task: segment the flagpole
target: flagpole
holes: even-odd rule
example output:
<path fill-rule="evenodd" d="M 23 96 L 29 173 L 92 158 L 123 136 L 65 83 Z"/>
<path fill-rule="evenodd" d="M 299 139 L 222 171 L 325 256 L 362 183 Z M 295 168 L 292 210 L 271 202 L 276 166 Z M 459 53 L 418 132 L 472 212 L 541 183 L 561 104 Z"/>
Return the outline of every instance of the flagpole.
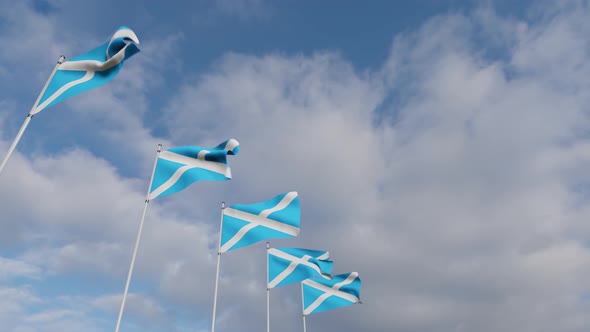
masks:
<path fill-rule="evenodd" d="M 225 207 L 225 202 L 221 202 L 221 215 L 220 220 L 219 237 L 217 255 L 217 264 L 216 275 L 214 295 L 213 309 L 212 320 L 212 326 L 211 331 L 214 332 L 215 330 L 216 309 L 218 290 L 218 286 L 220 266 L 220 256 L 221 258 L 220 246 L 222 233 L 223 221 L 223 214 Z"/>
<path fill-rule="evenodd" d="M 11 156 L 21 138 L 29 124 L 34 114 L 33 110 L 37 107 L 39 102 L 56 72 L 60 64 L 62 64 L 65 60 L 65 56 L 61 55 L 58 60 L 53 70 L 41 91 L 34 104 L 22 125 L 20 129 L 12 143 L 4 159 L 0 165 L 0 173 L 1 173 Z"/>
<path fill-rule="evenodd" d="M 269 252 L 268 254 L 270 246 L 268 241 L 267 243 L 266 241 L 266 246 L 267 266 L 267 314 L 267 332 L 270 332 L 270 289 L 268 284 L 269 278 Z"/>
<path fill-rule="evenodd" d="M 160 153 L 162 145 L 158 144 L 156 156 L 146 196 L 144 208 L 138 232 L 133 253 L 127 278 L 122 301 L 118 318 L 116 325 L 115 332 L 119 331 L 121 321 L 124 309 L 129 287 L 132 274 L 139 245 L 143 226 L 147 210 L 149 203 L 149 197 L 157 163 L 158 157 Z"/>
<path fill-rule="evenodd" d="M 302 304 L 303 328 L 303 332 L 306 332 L 306 317 L 305 313 L 304 296 L 303 284 L 301 281 L 301 294 Z"/>

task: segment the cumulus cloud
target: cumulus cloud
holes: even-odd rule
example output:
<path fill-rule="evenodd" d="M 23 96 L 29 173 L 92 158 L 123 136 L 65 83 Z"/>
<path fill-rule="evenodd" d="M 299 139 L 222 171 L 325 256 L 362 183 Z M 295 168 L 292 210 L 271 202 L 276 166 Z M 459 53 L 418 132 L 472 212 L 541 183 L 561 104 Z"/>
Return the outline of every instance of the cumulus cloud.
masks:
<path fill-rule="evenodd" d="M 302 238 L 288 243 L 326 247 L 334 253 L 337 269 L 360 271 L 364 282 L 365 305 L 312 318 L 323 328 L 384 331 L 398 328 L 409 331 L 462 329 L 488 331 L 516 328 L 522 330 L 581 330 L 586 323 L 582 315 L 587 306 L 580 296 L 587 291 L 585 235 L 572 233 L 572 228 L 580 229 L 586 209 L 579 201 L 580 192 L 572 187 L 585 182 L 586 172 L 569 173 L 586 160 L 587 152 L 581 131 L 587 124 L 587 77 L 583 60 L 588 58 L 587 43 L 583 41 L 587 14 L 561 8 L 559 13 L 529 23 L 500 18 L 490 10 L 479 11 L 480 23 L 460 14 L 435 17 L 418 30 L 395 37 L 389 59 L 378 73 L 356 72 L 338 55 L 319 53 L 311 57 L 269 55 L 261 58 L 230 54 L 196 83 L 185 88 L 167 112 L 173 140 L 197 140 L 230 132 L 239 138 L 247 152 L 239 160 L 240 189 L 230 197 L 251 196 L 293 188 L 301 192 L 304 217 Z M 498 58 L 481 40 L 494 35 L 507 48 Z M 568 323 L 542 319 L 548 312 L 567 319 Z M 205 127 L 199 134 L 182 129 L 181 124 Z M 280 310 L 297 310 L 286 302 L 272 305 Z M 229 273 L 237 282 L 245 277 L 237 268 Z M 569 263 L 551 264 L 552 257 L 559 257 Z M 555 273 L 537 270 L 547 264 Z M 285 330 L 297 330 L 298 326 L 280 326 Z M 292 291 L 293 302 L 297 302 L 297 292 Z M 262 280 L 263 272 L 251 276 Z"/>
<path fill-rule="evenodd" d="M 350 331 L 582 331 L 588 328 L 590 253 L 587 247 L 590 229 L 586 224 L 590 147 L 585 141 L 588 122 L 589 97 L 588 6 L 579 2 L 571 6 L 550 5 L 533 8 L 530 19 L 504 18 L 487 9 L 465 15 L 451 14 L 434 17 L 417 29 L 394 36 L 388 60 L 376 71 L 360 71 L 339 54 L 320 51 L 308 56 L 271 54 L 262 57 L 229 53 L 191 82 L 185 82 L 158 115 L 167 131 L 166 145 L 196 144 L 210 147 L 232 136 L 241 142 L 242 153 L 230 161 L 235 178 L 229 183 L 202 183 L 172 197 L 154 200 L 150 207 L 125 323 L 129 329 L 178 330 L 208 329 L 212 299 L 219 202 L 252 203 L 291 189 L 300 192 L 302 208 L 302 234 L 297 239 L 272 241 L 272 245 L 331 250 L 336 273 L 358 271 L 363 282 L 362 304 L 308 317 L 312 329 Z M 98 327 L 114 322 L 153 158 L 150 148 L 158 140 L 142 120 L 152 115 L 149 83 L 136 79 L 145 63 L 138 62 L 111 87 L 68 104 L 80 109 L 111 109 L 103 117 L 114 124 L 108 131 L 113 142 L 124 138 L 149 147 L 131 154 L 138 165 L 132 166 L 120 155 L 86 149 L 75 143 L 71 149 L 48 153 L 16 154 L 0 179 L 0 201 L 4 201 L 0 247 L 18 255 L 0 260 L 0 280 L 15 280 L 15 275 L 28 277 L 25 282 L 1 289 L 0 304 L 1 330 L 22 332 L 46 321 L 71 331 L 87 318 Z M 222 255 L 218 331 L 253 331 L 265 328 L 265 249 L 258 245 Z M 289 332 L 301 329 L 299 288 L 295 285 L 271 291 L 273 329 Z M 47 278 L 64 278 L 81 272 L 91 273 L 104 285 L 102 289 L 75 287 L 85 298 L 43 296 L 31 289 L 51 286 Z M 141 110 L 135 114 L 126 110 L 135 102 Z M 71 308 L 71 303 L 84 303 L 82 309 Z M 117 94 L 122 88 L 131 90 L 129 95 Z M 35 306 L 42 302 L 49 303 L 40 311 Z"/>

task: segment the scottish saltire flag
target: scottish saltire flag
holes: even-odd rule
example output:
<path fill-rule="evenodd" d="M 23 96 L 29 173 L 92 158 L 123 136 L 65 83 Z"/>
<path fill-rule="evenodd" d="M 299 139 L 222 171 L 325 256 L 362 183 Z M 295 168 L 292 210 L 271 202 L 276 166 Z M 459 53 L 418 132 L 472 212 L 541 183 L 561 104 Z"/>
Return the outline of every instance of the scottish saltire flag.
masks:
<path fill-rule="evenodd" d="M 184 189 L 194 182 L 206 180 L 217 181 L 225 181 L 231 179 L 231 171 L 227 159 L 227 155 L 237 155 L 239 152 L 239 145 L 238 141 L 234 139 L 230 139 L 213 148 L 205 148 L 193 146 L 185 146 L 173 148 L 160 153 L 158 157 L 150 192 L 149 199 L 153 199 L 157 197 L 169 195 L 180 191 Z"/>
<path fill-rule="evenodd" d="M 33 115 L 50 106 L 80 93 L 96 88 L 108 82 L 118 73 L 122 66 L 124 61 L 140 51 L 137 45 L 139 41 L 137 37 L 133 31 L 127 27 L 121 26 L 114 34 L 109 41 L 99 47 L 77 57 L 71 59 L 58 65 L 57 69 L 47 88 L 37 103 L 30 112 Z"/>
<path fill-rule="evenodd" d="M 303 293 L 304 315 L 321 312 L 351 305 L 360 302 L 360 296 L 361 282 L 356 271 L 349 273 L 333 276 L 331 280 L 320 279 L 320 278 L 304 280 L 302 283 Z"/>
<path fill-rule="evenodd" d="M 266 239 L 285 238 L 289 238 L 297 236 L 300 230 L 300 206 L 297 192 L 287 192 L 274 197 L 268 201 L 252 204 L 237 204 L 225 209 L 224 208 L 220 251 L 221 253 L 247 246 Z"/>
<path fill-rule="evenodd" d="M 317 277 L 331 278 L 330 276 L 333 266 L 333 262 L 329 260 L 329 252 L 323 251 L 295 248 L 272 248 L 268 250 L 268 288 L 273 288 L 299 282 L 308 278 Z"/>

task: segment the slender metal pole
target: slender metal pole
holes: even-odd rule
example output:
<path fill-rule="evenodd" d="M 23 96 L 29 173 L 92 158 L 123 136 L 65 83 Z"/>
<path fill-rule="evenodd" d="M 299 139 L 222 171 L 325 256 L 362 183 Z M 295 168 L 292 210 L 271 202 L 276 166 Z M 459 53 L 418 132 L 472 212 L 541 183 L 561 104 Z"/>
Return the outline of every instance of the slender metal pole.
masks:
<path fill-rule="evenodd" d="M 65 56 L 61 55 L 58 60 L 53 70 L 40 93 L 20 129 L 12 143 L 4 159 L 0 165 L 0 174 L 6 165 L 21 138 L 29 124 L 33 116 L 37 112 L 33 112 L 38 105 L 41 98 L 45 92 L 49 84 L 56 72 L 60 64 L 65 61 Z"/>
<path fill-rule="evenodd" d="M 268 254 L 270 246 L 269 242 L 266 242 L 266 246 L 267 266 L 267 295 L 267 332 L 270 332 L 270 289 L 268 284 L 269 276 L 269 258 Z"/>
<path fill-rule="evenodd" d="M 137 236 L 134 249 L 125 287 L 122 301 L 118 318 L 116 325 L 115 332 L 119 331 L 121 321 L 124 310 L 125 305 L 129 287 L 134 267 L 136 257 L 141 237 L 142 231 L 143 226 L 146 214 L 149 203 L 149 196 L 157 163 L 158 157 L 160 153 L 162 145 L 158 143 L 158 146 L 151 177 L 149 183 L 143 212 Z"/>
<path fill-rule="evenodd" d="M 304 312 L 305 311 L 304 298 L 303 283 L 299 283 L 301 284 L 301 291 L 302 307 L 303 325 L 303 331 L 306 332 L 306 316 Z"/>
<path fill-rule="evenodd" d="M 220 266 L 220 256 L 221 258 L 220 246 L 222 233 L 223 223 L 223 214 L 225 207 L 225 202 L 221 202 L 221 215 L 220 220 L 219 237 L 217 255 L 217 265 L 215 285 L 214 296 L 213 308 L 212 321 L 212 326 L 211 331 L 214 332 L 215 330 L 216 308 L 217 303 L 218 287 L 219 276 Z"/>

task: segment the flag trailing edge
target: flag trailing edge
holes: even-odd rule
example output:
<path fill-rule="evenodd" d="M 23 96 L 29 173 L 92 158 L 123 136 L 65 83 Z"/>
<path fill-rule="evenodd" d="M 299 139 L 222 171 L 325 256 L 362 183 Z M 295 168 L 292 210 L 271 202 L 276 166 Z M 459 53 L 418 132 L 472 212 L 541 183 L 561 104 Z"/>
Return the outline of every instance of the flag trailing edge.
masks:
<path fill-rule="evenodd" d="M 227 161 L 227 155 L 237 155 L 240 149 L 238 140 L 230 139 L 213 148 L 206 148 L 195 146 L 185 146 L 177 147 L 161 152 L 158 157 L 149 195 L 150 200 L 157 197 L 169 195 L 180 191 L 184 189 L 194 182 L 206 180 L 213 181 L 225 181 L 231 179 L 231 170 Z"/>
<path fill-rule="evenodd" d="M 315 279 L 307 279 L 302 282 L 304 307 L 303 314 L 308 315 L 313 313 L 317 313 L 347 306 L 360 302 L 360 296 L 361 282 L 357 272 L 347 273 L 333 276 L 331 280 Z"/>
<path fill-rule="evenodd" d="M 297 248 L 272 248 L 268 250 L 268 288 L 274 288 L 298 282 L 313 277 L 322 277 L 327 279 L 331 279 L 330 273 L 332 272 L 333 262 L 329 260 L 329 252 L 325 251 L 313 250 Z"/>
<path fill-rule="evenodd" d="M 86 53 L 59 64 L 55 73 L 42 95 L 29 114 L 33 115 L 38 113 L 44 109 L 66 99 L 78 94 L 98 87 L 108 82 L 118 73 L 122 66 L 124 61 L 139 52 L 138 44 L 139 40 L 135 33 L 128 27 L 121 26 L 113 35 L 108 42 Z"/>
<path fill-rule="evenodd" d="M 297 192 L 288 192 L 276 196 L 266 201 L 253 204 L 236 204 L 224 209 L 220 251 L 222 253 L 256 243 L 263 240 L 277 238 L 291 238 L 297 236 L 300 231 L 300 206 Z"/>

